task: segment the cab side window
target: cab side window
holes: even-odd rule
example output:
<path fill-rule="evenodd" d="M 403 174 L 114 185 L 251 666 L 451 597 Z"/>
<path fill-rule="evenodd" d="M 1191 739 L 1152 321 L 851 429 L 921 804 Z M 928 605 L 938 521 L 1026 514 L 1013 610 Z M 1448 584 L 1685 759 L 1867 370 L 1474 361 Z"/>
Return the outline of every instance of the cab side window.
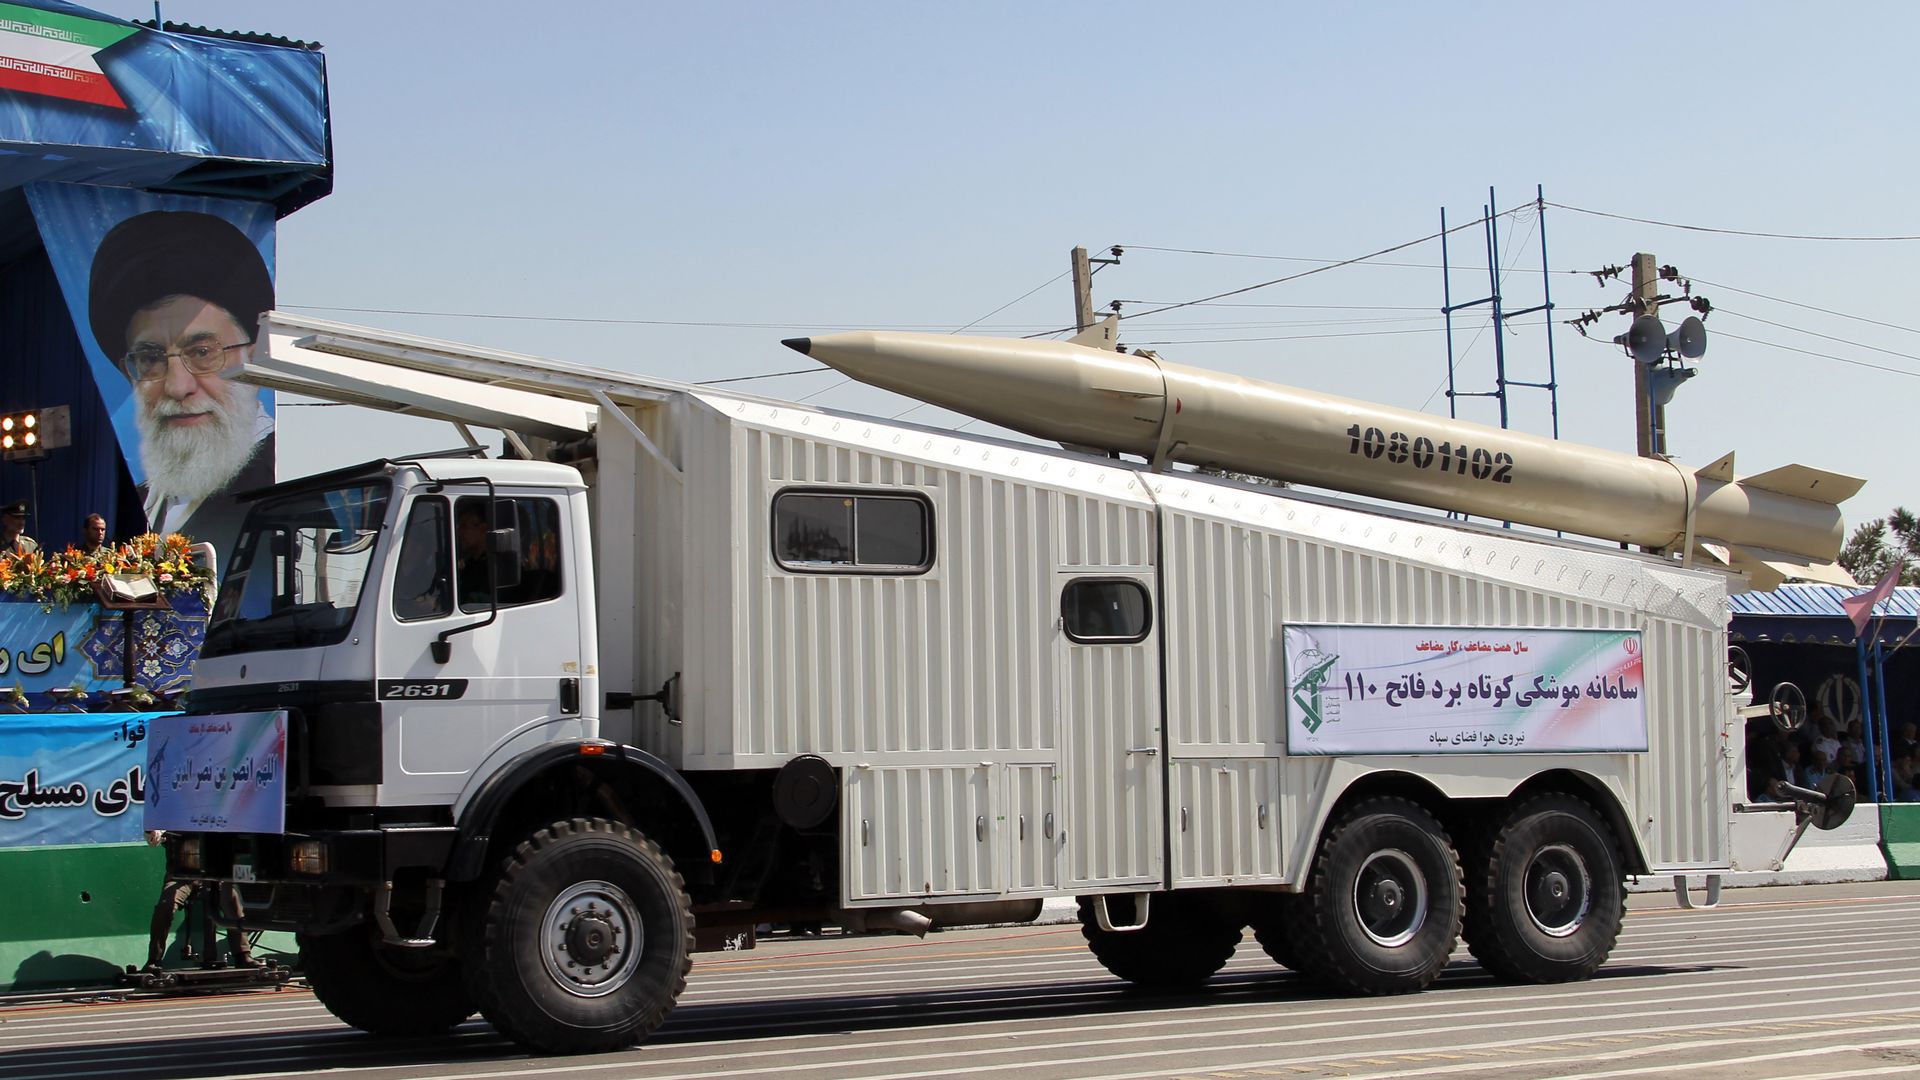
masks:
<path fill-rule="evenodd" d="M 452 612 L 452 569 L 448 502 L 444 497 L 430 496 L 416 500 L 410 511 L 405 527 L 394 580 L 393 598 L 394 616 L 401 621 L 414 621 L 445 616 Z"/>
<path fill-rule="evenodd" d="M 503 608 L 555 599 L 562 593 L 561 509 L 557 500 L 531 497 L 494 498 L 491 530 L 508 530 L 512 552 L 489 552 L 488 498 L 465 495 L 456 501 L 454 516 L 457 591 L 462 611 L 486 611 L 492 603 L 491 588 L 498 582 L 498 604 Z M 489 561 L 495 562 L 492 577 L 489 573 Z M 512 568 L 506 564 L 509 559 L 518 559 Z"/>

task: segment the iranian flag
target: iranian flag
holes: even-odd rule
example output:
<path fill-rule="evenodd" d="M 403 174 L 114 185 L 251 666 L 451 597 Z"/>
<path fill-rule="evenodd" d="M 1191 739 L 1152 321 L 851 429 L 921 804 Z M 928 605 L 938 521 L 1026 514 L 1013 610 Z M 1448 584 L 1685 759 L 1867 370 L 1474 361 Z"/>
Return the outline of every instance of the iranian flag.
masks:
<path fill-rule="evenodd" d="M 0 2 L 0 89 L 122 109 L 129 108 L 100 68 L 96 54 L 140 31 L 138 27 Z"/>

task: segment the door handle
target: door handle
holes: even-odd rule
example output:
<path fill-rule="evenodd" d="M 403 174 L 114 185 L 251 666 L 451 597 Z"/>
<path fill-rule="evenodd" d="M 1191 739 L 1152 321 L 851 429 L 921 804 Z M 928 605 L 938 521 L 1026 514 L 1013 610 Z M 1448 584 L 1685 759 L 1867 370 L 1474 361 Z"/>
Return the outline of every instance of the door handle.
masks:
<path fill-rule="evenodd" d="M 1149 756 L 1156 756 L 1160 750 L 1157 746 L 1130 747 L 1127 751 L 1128 754 L 1145 754 Z"/>

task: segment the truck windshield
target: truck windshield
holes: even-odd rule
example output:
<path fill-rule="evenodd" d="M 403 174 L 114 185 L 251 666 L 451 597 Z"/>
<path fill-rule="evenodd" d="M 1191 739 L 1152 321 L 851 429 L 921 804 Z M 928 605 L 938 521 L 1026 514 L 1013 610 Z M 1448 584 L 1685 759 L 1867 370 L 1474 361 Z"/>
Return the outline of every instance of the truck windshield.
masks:
<path fill-rule="evenodd" d="M 351 627 L 384 522 L 391 488 L 384 480 L 261 499 L 247 516 L 214 607 L 201 655 L 211 657 L 258 650 L 324 646 L 342 641 Z"/>

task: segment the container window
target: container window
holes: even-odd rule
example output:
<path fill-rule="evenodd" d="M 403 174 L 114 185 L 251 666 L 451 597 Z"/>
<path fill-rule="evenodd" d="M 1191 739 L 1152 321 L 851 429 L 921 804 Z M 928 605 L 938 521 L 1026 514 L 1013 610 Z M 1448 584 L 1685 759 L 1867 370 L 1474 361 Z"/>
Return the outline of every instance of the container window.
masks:
<path fill-rule="evenodd" d="M 920 573 L 931 567 L 933 554 L 930 502 L 917 495 L 881 495 L 788 491 L 776 495 L 773 507 L 773 542 L 776 561 L 785 569 L 809 572 Z"/>
<path fill-rule="evenodd" d="M 1147 589 L 1132 579 L 1086 578 L 1069 581 L 1062 593 L 1062 616 L 1064 629 L 1071 640 L 1084 643 L 1108 644 L 1131 643 L 1144 640 L 1151 628 L 1151 605 Z"/>

